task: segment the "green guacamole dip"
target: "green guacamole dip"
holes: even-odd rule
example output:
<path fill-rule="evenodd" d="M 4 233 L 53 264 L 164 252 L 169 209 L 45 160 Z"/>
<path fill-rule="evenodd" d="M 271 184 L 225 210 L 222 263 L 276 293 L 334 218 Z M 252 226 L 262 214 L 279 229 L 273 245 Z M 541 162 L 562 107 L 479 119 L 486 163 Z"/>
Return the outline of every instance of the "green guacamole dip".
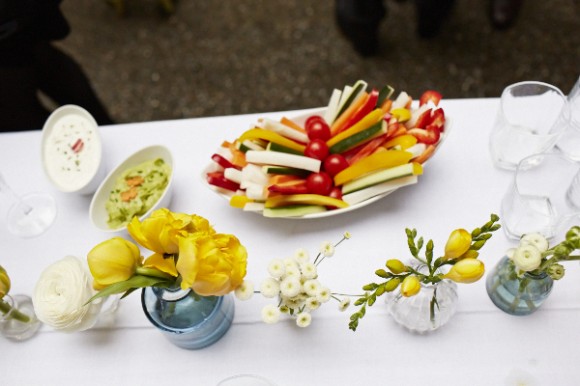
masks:
<path fill-rule="evenodd" d="M 160 158 L 148 161 L 129 169 L 122 173 L 117 179 L 114 187 L 110 194 L 106 207 L 109 217 L 107 222 L 110 228 L 115 229 L 122 227 L 131 221 L 134 216 L 142 216 L 159 200 L 168 184 L 171 173 L 171 168 L 163 159 Z"/>

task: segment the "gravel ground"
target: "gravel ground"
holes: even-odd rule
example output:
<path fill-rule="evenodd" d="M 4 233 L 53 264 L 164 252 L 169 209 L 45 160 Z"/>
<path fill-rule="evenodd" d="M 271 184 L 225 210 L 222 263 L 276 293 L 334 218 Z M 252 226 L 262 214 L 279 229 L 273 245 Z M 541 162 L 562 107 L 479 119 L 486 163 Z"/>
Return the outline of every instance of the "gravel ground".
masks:
<path fill-rule="evenodd" d="M 160 10 L 158 0 L 125 0 L 128 13 L 122 18 L 103 0 L 63 1 L 62 8 L 72 27 L 71 35 L 58 44 L 77 59 L 85 69 L 97 92 L 115 120 L 120 123 L 274 111 L 322 106 L 326 104 L 332 90 L 361 79 L 376 87 L 387 84 L 418 97 L 423 90 L 433 88 L 449 98 L 498 97 L 505 85 L 524 80 L 537 80 L 555 84 L 567 94 L 580 74 L 580 6 L 578 0 L 525 1 L 516 25 L 505 32 L 492 29 L 487 16 L 487 1 L 460 0 L 438 37 L 426 40 L 417 38 L 413 2 L 385 0 L 390 11 L 380 30 L 381 45 L 379 55 L 372 58 L 360 58 L 339 32 L 334 21 L 334 1 L 280 0 L 179 0 L 174 15 L 166 16 Z"/>

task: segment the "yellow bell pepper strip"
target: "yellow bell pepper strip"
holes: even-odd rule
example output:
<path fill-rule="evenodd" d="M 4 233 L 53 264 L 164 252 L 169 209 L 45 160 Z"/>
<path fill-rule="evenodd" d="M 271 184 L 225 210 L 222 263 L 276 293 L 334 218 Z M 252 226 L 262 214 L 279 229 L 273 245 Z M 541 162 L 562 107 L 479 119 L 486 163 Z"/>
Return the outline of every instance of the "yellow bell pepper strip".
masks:
<path fill-rule="evenodd" d="M 376 170 L 389 168 L 408 163 L 413 156 L 412 153 L 399 150 L 389 150 L 372 154 L 355 163 L 338 173 L 334 178 L 334 182 L 336 186 L 342 185 L 349 181 Z"/>
<path fill-rule="evenodd" d="M 230 206 L 241 209 L 243 209 L 246 204 L 255 201 L 251 199 L 244 195 L 233 195 L 230 199 Z"/>
<path fill-rule="evenodd" d="M 332 197 L 314 194 L 296 194 L 292 195 L 282 195 L 268 198 L 265 203 L 265 208 L 273 208 L 294 205 L 314 205 L 335 207 L 340 208 L 344 208 L 349 207 L 347 203 L 341 200 Z"/>
<path fill-rule="evenodd" d="M 326 142 L 329 148 L 341 141 L 353 135 L 370 127 L 383 118 L 383 113 L 381 109 L 375 109 L 350 128 L 347 129 L 331 138 Z"/>
<path fill-rule="evenodd" d="M 396 146 L 400 146 L 403 150 L 407 149 L 413 146 L 417 143 L 417 139 L 415 136 L 411 135 L 400 135 L 386 142 L 383 146 L 384 148 L 388 149 Z"/>
<path fill-rule="evenodd" d="M 261 139 L 276 143 L 283 146 L 299 151 L 303 154 L 306 145 L 302 145 L 274 132 L 258 128 L 253 128 L 243 133 L 238 139 L 241 143 L 242 142 L 247 139 Z"/>
<path fill-rule="evenodd" d="M 342 140 L 328 149 L 331 154 L 339 154 L 363 144 L 373 139 L 381 136 L 387 132 L 387 123 L 382 119 L 376 123 L 368 128 Z"/>
<path fill-rule="evenodd" d="M 404 108 L 397 108 L 395 109 L 394 109 L 390 112 L 400 123 L 408 121 L 411 117 L 411 113 L 408 109 Z"/>

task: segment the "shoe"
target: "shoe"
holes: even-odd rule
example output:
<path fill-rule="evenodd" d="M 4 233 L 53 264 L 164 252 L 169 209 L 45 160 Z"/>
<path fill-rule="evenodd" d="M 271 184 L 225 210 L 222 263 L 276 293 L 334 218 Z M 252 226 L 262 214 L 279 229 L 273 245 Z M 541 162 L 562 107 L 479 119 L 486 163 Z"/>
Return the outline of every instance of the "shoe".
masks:
<path fill-rule="evenodd" d="M 490 0 L 490 19 L 493 26 L 497 29 L 506 29 L 513 25 L 513 24 L 516 19 L 522 4 L 522 0 Z"/>
<path fill-rule="evenodd" d="M 356 52 L 365 58 L 377 54 L 379 44 L 378 33 L 381 21 L 386 15 L 386 9 L 382 0 L 336 0 L 336 19 L 338 27 L 343 34 L 351 43 Z"/>
<path fill-rule="evenodd" d="M 455 3 L 455 0 L 415 0 L 417 19 L 417 33 L 422 38 L 433 38 L 439 34 L 444 21 L 449 17 Z"/>

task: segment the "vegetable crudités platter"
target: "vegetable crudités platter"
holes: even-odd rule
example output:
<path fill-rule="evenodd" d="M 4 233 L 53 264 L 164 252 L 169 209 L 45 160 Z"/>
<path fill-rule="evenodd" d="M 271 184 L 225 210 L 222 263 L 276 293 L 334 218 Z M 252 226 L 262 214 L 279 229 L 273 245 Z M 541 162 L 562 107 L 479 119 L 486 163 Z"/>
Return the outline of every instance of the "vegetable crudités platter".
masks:
<path fill-rule="evenodd" d="M 353 85 L 348 85 L 342 90 L 334 89 L 326 108 L 303 115 L 278 120 L 260 119 L 254 126 L 232 141 L 226 140 L 216 150 L 202 176 L 209 187 L 228 200 L 231 206 L 268 217 L 305 219 L 325 217 L 349 212 L 372 203 L 400 188 L 417 183 L 427 160 L 434 155 L 450 131 L 443 109 L 439 105 L 442 96 L 437 92 L 430 90 L 423 93 L 418 102 L 404 91 L 398 93 L 390 86 L 370 90 L 367 83 L 359 80 Z"/>

